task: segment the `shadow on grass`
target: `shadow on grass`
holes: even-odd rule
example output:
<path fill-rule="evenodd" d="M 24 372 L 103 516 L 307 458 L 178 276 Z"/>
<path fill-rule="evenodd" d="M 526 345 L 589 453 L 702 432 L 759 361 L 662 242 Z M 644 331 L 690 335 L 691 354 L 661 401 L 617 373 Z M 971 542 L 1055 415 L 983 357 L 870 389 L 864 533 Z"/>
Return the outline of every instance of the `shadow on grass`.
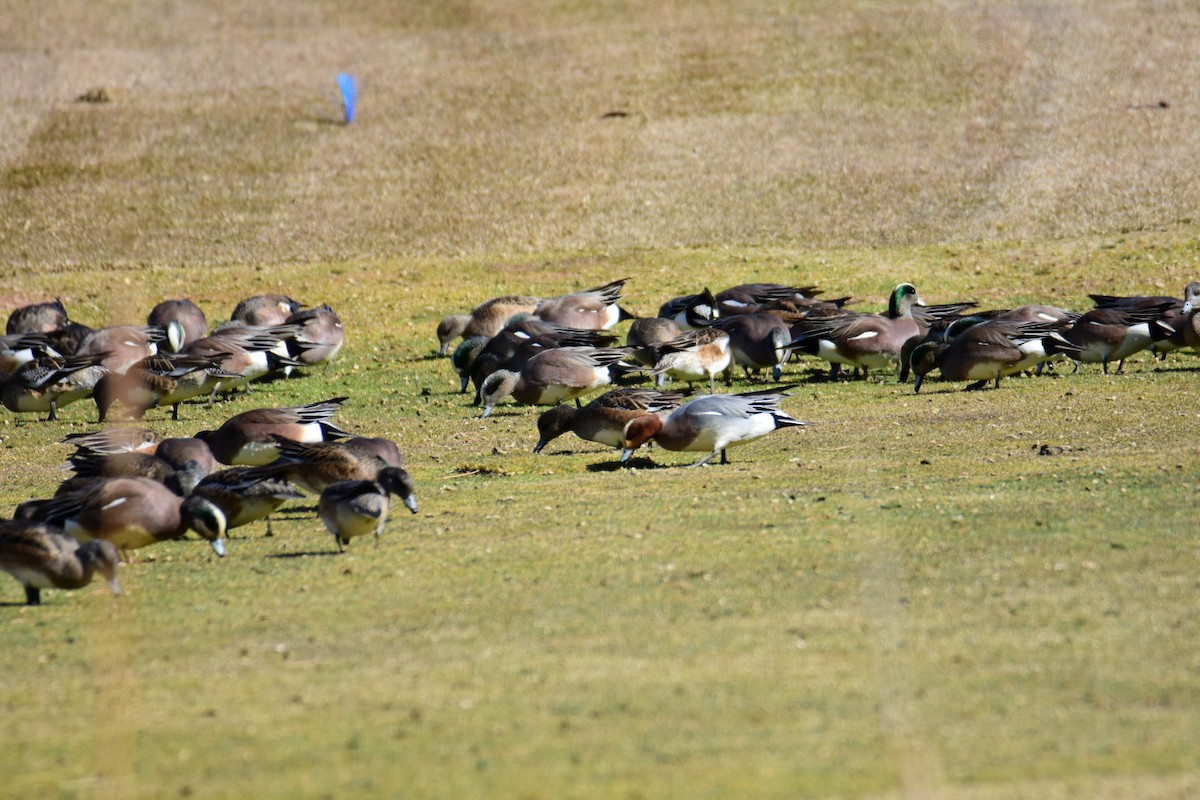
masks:
<path fill-rule="evenodd" d="M 615 459 L 610 461 L 599 462 L 587 465 L 586 468 L 589 472 L 617 472 L 622 470 L 634 468 L 641 469 L 658 469 L 664 466 L 657 464 L 648 458 L 643 457 L 641 458 L 632 458 L 626 462 L 621 462 Z"/>
<path fill-rule="evenodd" d="M 344 555 L 336 550 L 314 550 L 312 551 L 301 551 L 285 553 L 271 554 L 265 557 L 272 559 L 290 559 L 312 557 L 323 557 Z"/>

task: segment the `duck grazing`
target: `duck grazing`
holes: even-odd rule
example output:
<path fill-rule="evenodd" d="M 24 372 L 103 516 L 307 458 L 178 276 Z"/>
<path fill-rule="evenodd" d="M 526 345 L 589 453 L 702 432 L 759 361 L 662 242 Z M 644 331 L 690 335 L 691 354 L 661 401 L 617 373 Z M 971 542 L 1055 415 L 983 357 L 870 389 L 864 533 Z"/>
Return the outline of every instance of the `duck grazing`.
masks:
<path fill-rule="evenodd" d="M 24 586 L 27 605 L 40 605 L 42 589 L 78 589 L 90 584 L 96 572 L 102 574 L 114 596 L 121 593 L 117 574 L 119 558 L 116 548 L 108 541 L 98 540 L 81 544 L 58 527 L 34 521 L 0 520 L 0 569 L 10 574 Z"/>
<path fill-rule="evenodd" d="M 609 391 L 580 408 L 567 404 L 559 405 L 541 414 L 538 419 L 539 440 L 533 451 L 539 454 L 549 442 L 568 432 L 573 432 L 580 438 L 616 448 L 622 447 L 624 428 L 630 420 L 648 413 L 665 414 L 679 405 L 686 395 L 678 392 L 663 392 L 641 388 L 622 388 Z"/>
<path fill-rule="evenodd" d="M 178 353 L 187 343 L 202 338 L 208 334 L 208 322 L 205 314 L 194 301 L 187 299 L 173 299 L 163 301 L 156 305 L 147 316 L 147 324 L 164 329 L 165 334 L 164 349 Z"/>
<path fill-rule="evenodd" d="M 704 466 L 720 453 L 722 465 L 728 463 L 726 448 L 761 438 L 777 429 L 787 427 L 803 427 L 811 424 L 793 418 L 781 410 L 780 405 L 787 393 L 771 390 L 729 395 L 702 395 L 680 406 L 664 418 L 652 413 L 630 420 L 625 429 L 621 462 L 627 462 L 636 449 L 652 439 L 666 450 L 708 452 L 707 456 L 688 466 Z"/>
<path fill-rule="evenodd" d="M 650 373 L 658 378 L 659 386 L 663 384 L 668 376 L 688 383 L 708 379 L 711 391 L 715 391 L 715 376 L 728 368 L 732 362 L 732 354 L 730 350 L 730 336 L 718 327 L 704 327 L 686 331 L 679 336 L 658 346 L 658 360 Z"/>
<path fill-rule="evenodd" d="M 279 447 L 275 436 L 302 442 L 316 442 L 344 438 L 350 435 L 329 421 L 348 398 L 336 397 L 328 400 L 296 407 L 256 409 L 238 414 L 228 419 L 218 429 L 200 431 L 194 436 L 207 444 L 218 462 L 228 465 L 263 466 L 279 458 Z"/>
<path fill-rule="evenodd" d="M 303 304 L 285 295 L 275 294 L 260 294 L 243 299 L 235 307 L 230 316 L 230 321 L 249 326 L 276 326 L 284 323 L 288 317 L 302 308 Z"/>
<path fill-rule="evenodd" d="M 290 500 L 303 498 L 302 494 L 289 485 L 276 465 L 263 467 L 233 467 L 212 473 L 200 481 L 183 503 L 182 511 L 194 520 L 193 526 L 202 536 L 216 540 L 225 538 L 231 529 L 244 526 L 261 519 L 266 521 L 266 536 L 273 536 L 270 515 Z"/>
<path fill-rule="evenodd" d="M 469 314 L 457 314 L 446 316 L 440 321 L 436 331 L 439 342 L 439 356 L 445 356 L 449 353 L 451 343 L 460 336 L 465 339 L 474 336 L 483 336 L 489 338 L 495 335 L 517 314 L 532 314 L 540 301 L 538 297 L 507 295 L 490 299 L 476 306 Z"/>
<path fill-rule="evenodd" d="M 589 330 L 606 330 L 614 326 L 621 320 L 631 318 L 618 305 L 625 284 L 629 279 L 625 278 L 597 287 L 544 300 L 538 303 L 532 314 L 545 321 L 568 327 Z"/>
<path fill-rule="evenodd" d="M 210 520 L 196 518 L 182 510 L 182 498 L 154 480 L 140 477 L 98 479 L 79 489 L 61 494 L 49 499 L 29 501 L 18 506 L 17 515 L 21 519 L 42 521 L 62 527 L 66 533 L 83 542 L 95 539 L 105 539 L 123 552 L 183 536 L 190 528 L 207 537 L 202 530 L 213 530 L 217 525 Z M 225 547 L 222 538 L 208 539 L 217 556 L 225 556 Z"/>
<path fill-rule="evenodd" d="M 307 366 L 327 365 L 337 357 L 345 342 L 345 332 L 343 324 L 339 317 L 327 303 L 316 307 L 295 312 L 286 319 L 285 324 L 297 326 L 299 330 L 295 338 L 290 340 L 288 346 L 289 356 Z"/>
<path fill-rule="evenodd" d="M 1122 309 L 1114 308 L 1096 308 L 1084 314 L 1068 329 L 1063 332 L 1063 337 L 1080 349 L 1077 361 L 1089 363 L 1101 363 L 1103 371 L 1107 375 L 1109 362 L 1118 361 L 1116 372 L 1120 372 L 1126 358 L 1151 346 L 1154 342 L 1168 340 L 1176 330 L 1163 321 L 1162 316 L 1170 309 L 1170 304 L 1164 304 L 1147 308 Z"/>
<path fill-rule="evenodd" d="M 390 440 L 379 438 L 365 439 L 354 437 L 340 441 L 307 443 L 292 441 L 276 435 L 281 457 L 277 463 L 283 477 L 308 491 L 318 494 L 329 485 L 341 481 L 374 480 L 384 468 L 402 466 L 402 459 L 398 447 Z"/>
<path fill-rule="evenodd" d="M 610 368 L 617 364 L 627 354 L 623 348 L 564 347 L 544 351 L 531 358 L 520 371 L 498 370 L 484 380 L 480 392 L 484 405 L 482 416 L 487 417 L 498 402 L 511 395 L 519 403 L 530 405 L 553 405 L 582 396 L 588 392 L 612 382 Z"/>
<path fill-rule="evenodd" d="M 6 329 L 6 334 L 48 333 L 64 327 L 69 324 L 68 314 L 60 298 L 52 301 L 28 305 L 18 308 L 11 312 L 7 320 Z"/>
<path fill-rule="evenodd" d="M 390 467 L 379 473 L 374 481 L 343 481 L 331 484 L 322 491 L 318 505 L 318 515 L 337 543 L 339 552 L 344 552 L 344 547 L 353 537 L 373 534 L 377 542 L 385 527 L 390 506 L 389 495 L 395 495 L 401 498 L 407 508 L 414 514 L 419 511 L 412 479 L 402 468 Z"/>
<path fill-rule="evenodd" d="M 40 356 L 24 364 L 0 384 L 0 401 L 9 410 L 18 413 L 34 413 L 49 412 L 48 421 L 56 420 L 58 409 L 89 396 L 105 371 L 99 364 L 103 356 L 97 355 L 64 357 Z"/>
<path fill-rule="evenodd" d="M 923 342 L 913 349 L 910 360 L 914 381 L 914 393 L 919 392 L 926 376 L 934 369 L 939 369 L 944 380 L 973 381 L 965 390 L 984 389 L 989 381 L 994 381 L 997 389 L 1001 377 L 1018 373 L 1059 354 L 1074 357 L 1080 351 L 1057 333 L 1057 323 L 1019 322 L 1012 319 L 999 318 L 983 321 L 967 318 L 950 325 L 944 340 Z"/>

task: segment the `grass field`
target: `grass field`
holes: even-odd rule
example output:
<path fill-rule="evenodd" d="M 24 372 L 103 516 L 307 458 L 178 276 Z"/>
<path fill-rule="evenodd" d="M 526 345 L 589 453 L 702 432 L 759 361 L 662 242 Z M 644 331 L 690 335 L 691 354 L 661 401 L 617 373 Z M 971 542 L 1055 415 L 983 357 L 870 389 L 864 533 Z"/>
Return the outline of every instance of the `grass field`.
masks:
<path fill-rule="evenodd" d="M 248 408 L 351 396 L 339 419 L 353 432 L 397 438 L 417 482 L 421 513 L 396 512 L 379 546 L 359 540 L 341 557 L 306 501 L 280 515 L 274 537 L 240 528 L 223 562 L 195 539 L 139 550 L 115 601 L 101 584 L 26 609 L 18 583 L 0 582 L 0 702 L 5 724 L 3 798 L 319 797 L 726 798 L 1190 798 L 1200 796 L 1200 658 L 1197 653 L 1198 354 L 1133 358 L 1119 376 L 1090 367 L 964 395 L 956 384 L 929 383 L 918 397 L 892 377 L 829 384 L 816 361 L 790 366 L 788 412 L 814 423 L 731 451 L 732 465 L 683 471 L 693 455 L 641 451 L 632 470 L 616 469 L 615 452 L 566 436 L 534 456 L 536 410 L 506 403 L 481 421 L 432 337 L 439 318 L 504 292 L 549 296 L 631 275 L 626 306 L 644 315 L 675 294 L 757 280 L 816 284 L 878 310 L 896 281 L 912 280 L 931 303 L 971 298 L 988 307 L 1039 300 L 1084 310 L 1089 292 L 1175 294 L 1198 275 L 1200 11 L 1182 3 L 587 3 L 363 3 L 42 4 L 0 15 L 0 311 L 59 295 L 80 322 L 138 321 L 158 299 L 190 295 L 217 321 L 247 294 L 280 290 L 340 312 L 350 340 L 336 365 L 208 407 L 187 404 L 178 423 L 153 410 L 147 424 L 166 435 L 186 435 Z M 95 429 L 95 406 L 80 402 L 54 422 L 0 415 L 0 512 L 58 484 L 66 433 Z M 363 88 L 358 122 L 339 126 L 334 75 L 353 70 Z M 75 102 L 102 87 L 110 103 Z"/>

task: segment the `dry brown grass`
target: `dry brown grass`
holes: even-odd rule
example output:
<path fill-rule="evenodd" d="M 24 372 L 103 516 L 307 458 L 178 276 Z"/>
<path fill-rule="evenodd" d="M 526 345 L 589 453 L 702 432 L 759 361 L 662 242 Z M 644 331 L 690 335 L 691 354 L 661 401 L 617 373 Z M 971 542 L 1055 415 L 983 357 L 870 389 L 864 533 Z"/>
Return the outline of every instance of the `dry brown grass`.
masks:
<path fill-rule="evenodd" d="M 800 247 L 1000 238 L 1042 239 L 1190 221 L 1199 205 L 1200 111 L 1191 99 L 1200 80 L 1200 10 L 1185 3 L 865 3 L 487 4 L 440 4 L 418 9 L 386 3 L 255 4 L 252 10 L 221 3 L 114 9 L 77 2 L 52 2 L 0 21 L 5 77 L 0 96 L 0 260 L 7 267 L 80 263 L 271 263 L 429 253 L 485 255 L 584 248 L 775 244 Z M 343 68 L 356 72 L 362 87 L 359 122 L 341 128 L 333 78 Z M 92 87 L 105 87 L 113 102 L 94 106 L 73 99 Z"/>

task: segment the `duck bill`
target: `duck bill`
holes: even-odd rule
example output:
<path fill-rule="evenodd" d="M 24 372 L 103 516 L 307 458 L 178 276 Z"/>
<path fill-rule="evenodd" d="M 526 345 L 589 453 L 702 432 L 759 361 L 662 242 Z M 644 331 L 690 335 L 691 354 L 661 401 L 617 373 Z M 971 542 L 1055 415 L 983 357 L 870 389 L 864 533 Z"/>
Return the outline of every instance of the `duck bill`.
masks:
<path fill-rule="evenodd" d="M 493 408 L 493 405 L 485 405 L 481 414 L 481 418 L 485 418 L 489 416 Z"/>
<path fill-rule="evenodd" d="M 548 443 L 548 441 L 544 439 L 540 439 L 533 449 L 534 454 L 539 454 L 542 450 Z"/>
<path fill-rule="evenodd" d="M 914 379 L 914 394 L 919 393 L 924 377 L 923 375 L 916 375 Z"/>
<path fill-rule="evenodd" d="M 107 585 L 114 596 L 120 596 L 121 592 L 121 587 L 118 580 L 115 576 L 106 580 Z"/>
<path fill-rule="evenodd" d="M 404 499 L 404 505 L 414 514 L 418 513 L 418 503 L 415 495 L 410 495 Z"/>
<path fill-rule="evenodd" d="M 634 452 L 634 448 L 624 448 L 619 459 L 621 463 L 627 463 L 630 459 Z"/>
<path fill-rule="evenodd" d="M 210 542 L 211 548 L 217 556 L 223 558 L 226 554 L 226 549 L 224 539 L 215 539 Z"/>

